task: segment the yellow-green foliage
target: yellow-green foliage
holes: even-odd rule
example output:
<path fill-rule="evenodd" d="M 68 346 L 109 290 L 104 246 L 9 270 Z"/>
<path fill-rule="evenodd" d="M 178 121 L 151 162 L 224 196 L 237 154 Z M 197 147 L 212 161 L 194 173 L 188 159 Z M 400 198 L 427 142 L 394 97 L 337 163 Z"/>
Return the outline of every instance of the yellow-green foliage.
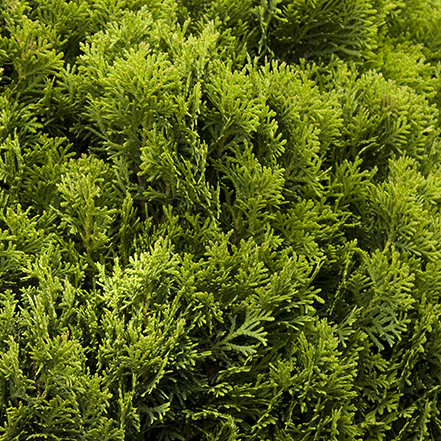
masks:
<path fill-rule="evenodd" d="M 3 0 L 0 9 L 0 441 L 56 440 L 367 441 L 440 440 L 441 326 L 441 146 L 440 142 L 441 78 L 441 1 L 341 0 Z"/>

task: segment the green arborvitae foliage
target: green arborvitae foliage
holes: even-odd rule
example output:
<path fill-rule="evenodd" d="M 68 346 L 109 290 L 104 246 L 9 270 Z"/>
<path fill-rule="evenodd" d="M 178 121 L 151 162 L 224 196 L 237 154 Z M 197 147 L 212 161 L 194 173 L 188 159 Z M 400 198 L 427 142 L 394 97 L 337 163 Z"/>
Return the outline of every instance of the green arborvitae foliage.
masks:
<path fill-rule="evenodd" d="M 0 441 L 56 440 L 101 441 L 164 440 L 199 441 L 394 441 L 441 440 L 441 138 L 441 1 L 329 0 L 2 0 L 0 12 Z"/>

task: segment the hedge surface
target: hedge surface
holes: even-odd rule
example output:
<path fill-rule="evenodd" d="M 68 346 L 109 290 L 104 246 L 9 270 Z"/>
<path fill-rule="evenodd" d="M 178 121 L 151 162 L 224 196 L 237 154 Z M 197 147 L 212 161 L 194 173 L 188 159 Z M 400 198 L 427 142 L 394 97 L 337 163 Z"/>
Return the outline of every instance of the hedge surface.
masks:
<path fill-rule="evenodd" d="M 441 440 L 441 214 L 441 33 L 441 0 L 338 0 L 2 0 L 0 12 L 0 440 L 119 440 L 392 441 Z"/>

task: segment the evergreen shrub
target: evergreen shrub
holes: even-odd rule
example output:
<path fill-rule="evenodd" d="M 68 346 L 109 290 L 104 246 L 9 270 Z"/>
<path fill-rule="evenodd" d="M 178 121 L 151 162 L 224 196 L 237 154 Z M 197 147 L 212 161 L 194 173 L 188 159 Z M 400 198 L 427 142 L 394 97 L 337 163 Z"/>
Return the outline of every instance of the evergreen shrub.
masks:
<path fill-rule="evenodd" d="M 0 10 L 0 441 L 52 440 L 373 441 L 441 440 L 441 138 L 441 0 L 2 0 Z"/>

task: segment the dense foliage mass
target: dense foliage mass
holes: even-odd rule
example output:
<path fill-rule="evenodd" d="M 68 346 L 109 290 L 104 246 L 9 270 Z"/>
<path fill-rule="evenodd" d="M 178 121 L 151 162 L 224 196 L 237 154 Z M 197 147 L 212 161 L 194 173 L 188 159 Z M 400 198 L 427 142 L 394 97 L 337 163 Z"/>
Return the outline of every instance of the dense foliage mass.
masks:
<path fill-rule="evenodd" d="M 377 441 L 441 440 L 441 167 L 441 0 L 2 0 L 0 10 L 0 440 L 186 440 Z"/>

